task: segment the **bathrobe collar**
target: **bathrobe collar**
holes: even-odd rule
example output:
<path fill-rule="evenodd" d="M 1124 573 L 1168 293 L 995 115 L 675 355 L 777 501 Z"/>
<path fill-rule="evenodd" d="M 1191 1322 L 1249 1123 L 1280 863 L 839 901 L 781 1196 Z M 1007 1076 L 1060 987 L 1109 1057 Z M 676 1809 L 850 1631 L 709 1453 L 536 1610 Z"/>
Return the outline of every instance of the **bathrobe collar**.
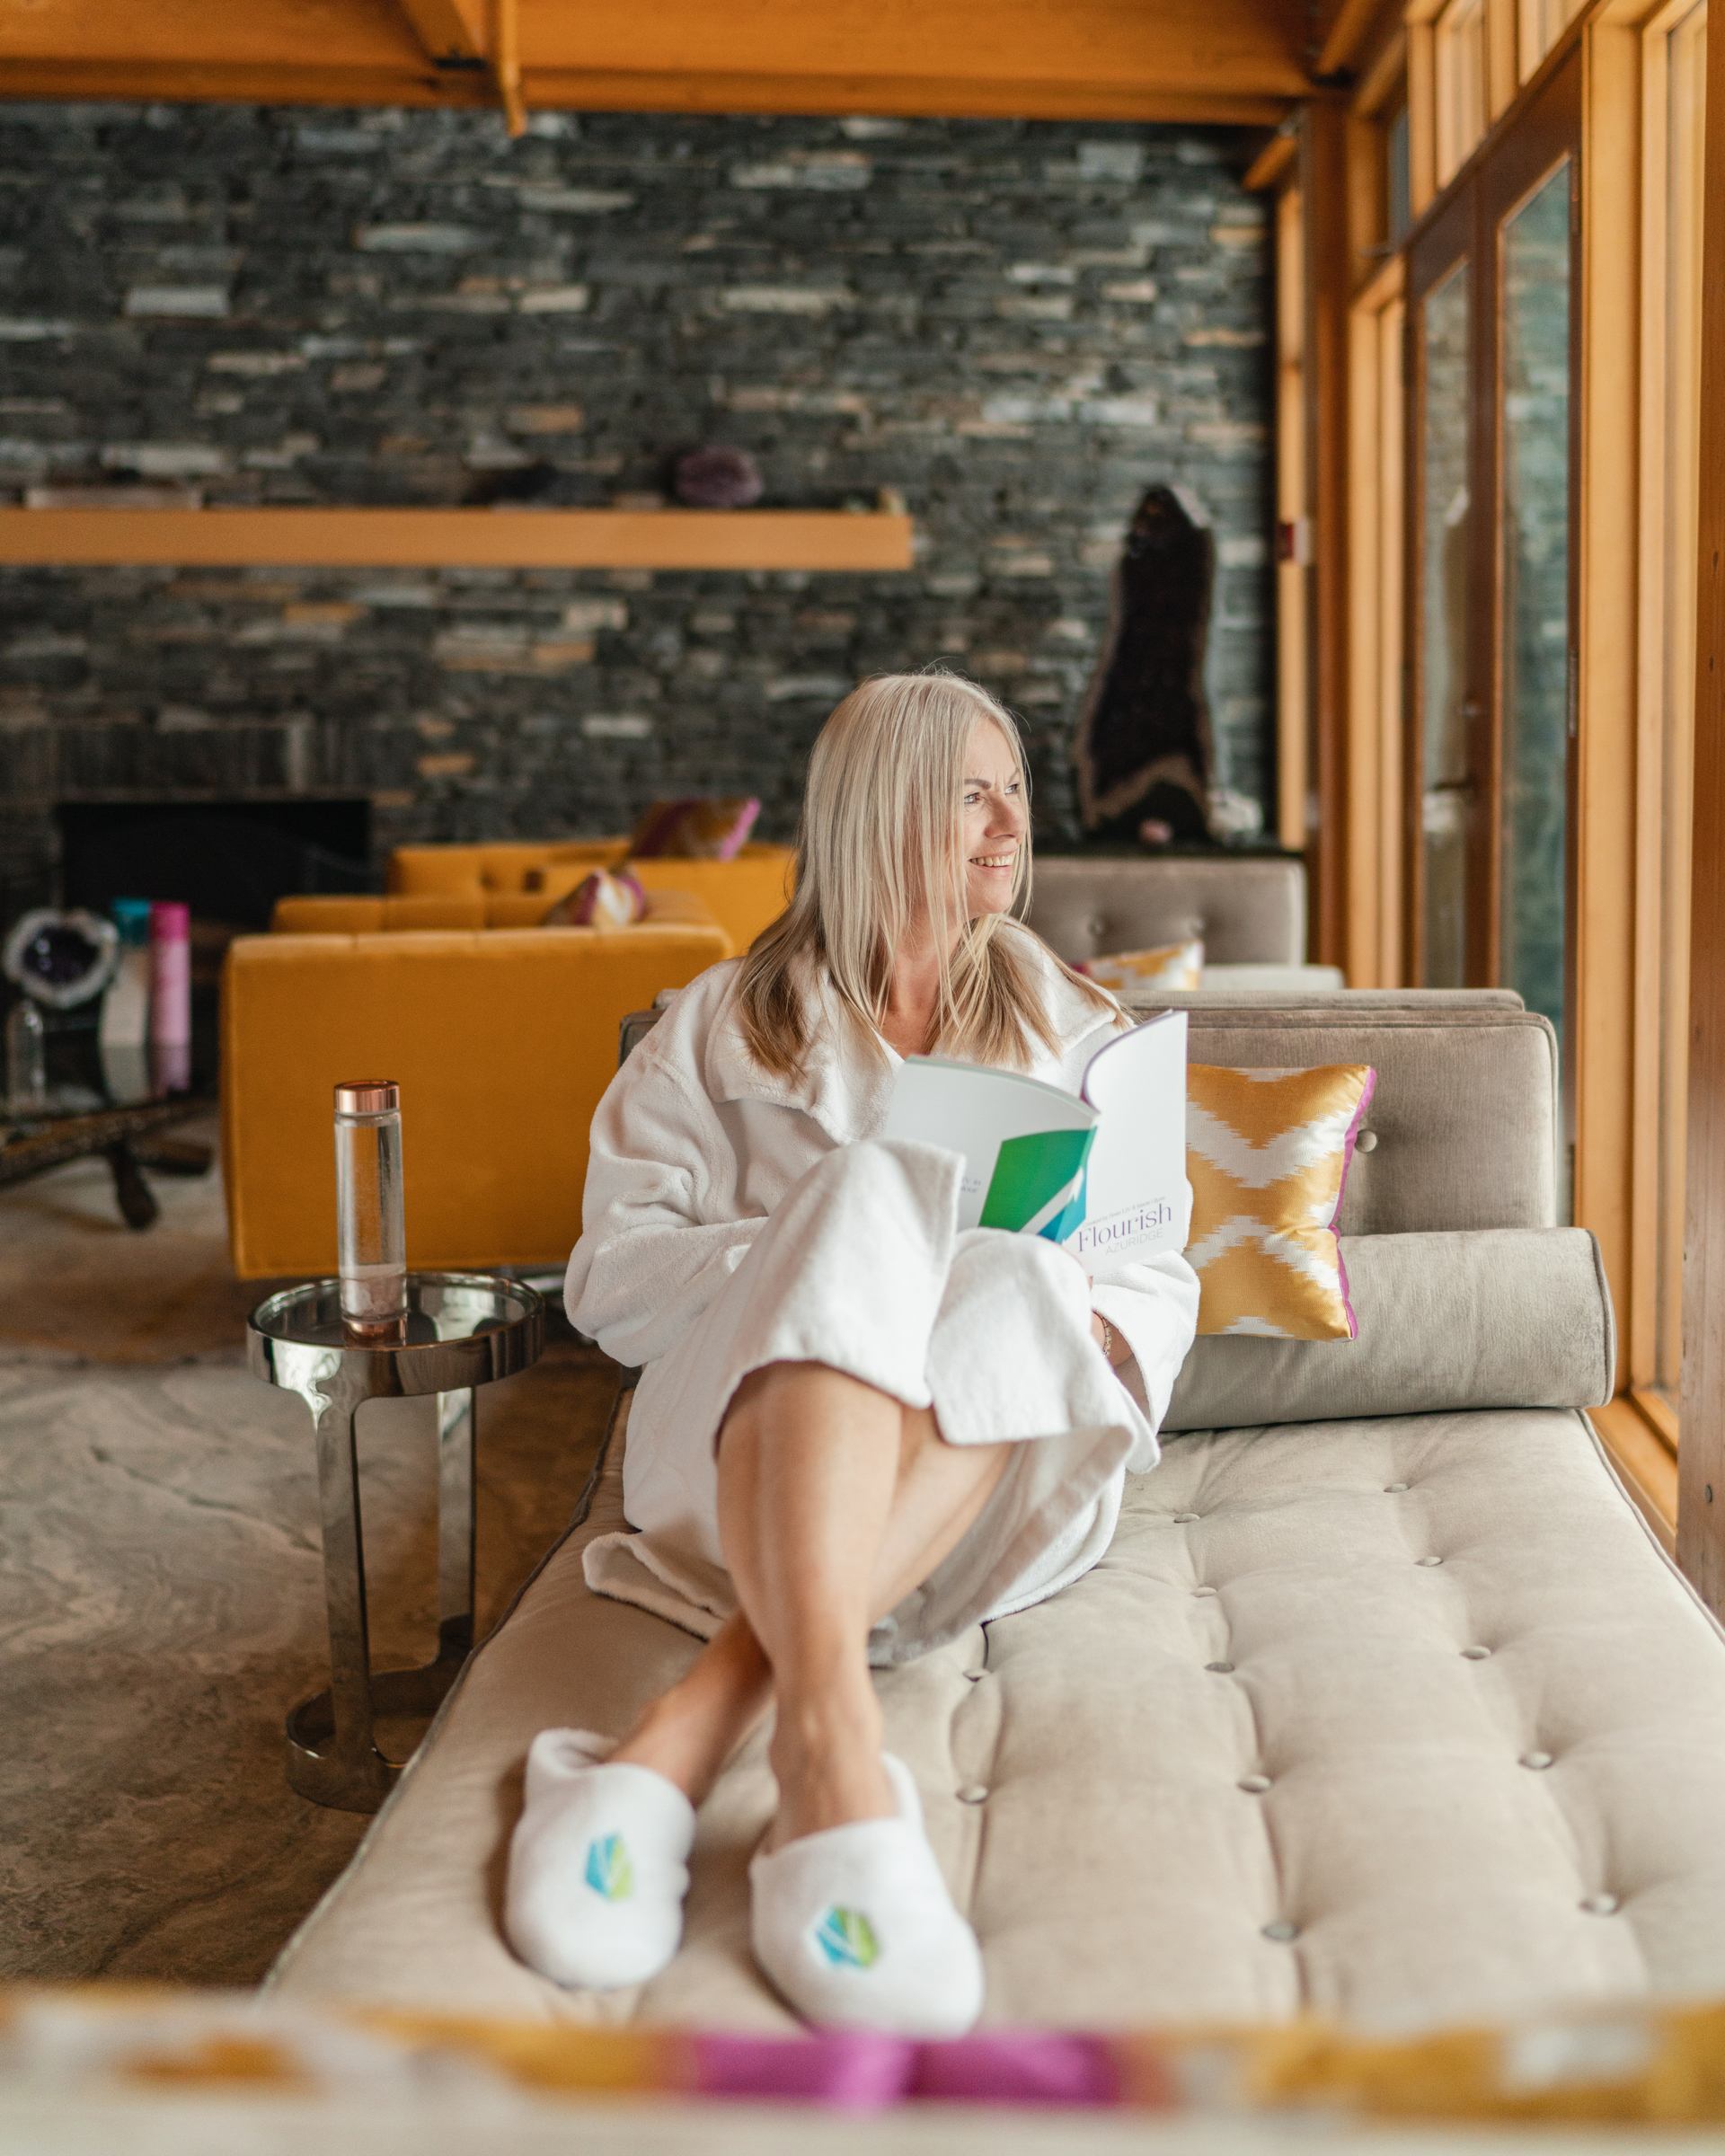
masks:
<path fill-rule="evenodd" d="M 882 1040 L 880 1054 L 870 1054 L 856 1039 L 854 1027 L 827 976 L 811 971 L 806 994 L 813 1001 L 813 1038 L 801 1077 L 786 1079 L 766 1071 L 755 1060 L 745 1041 L 736 1015 L 735 971 L 707 1036 L 703 1063 L 706 1091 L 714 1101 L 758 1100 L 799 1110 L 809 1115 L 840 1144 L 875 1135 L 884 1122 L 902 1058 Z M 1039 941 L 1026 930 L 1022 936 L 1039 965 L 1043 995 L 1063 1053 L 1106 1023 L 1101 1013 L 1072 985 Z M 1038 1047 L 1029 1074 L 1058 1083 L 1060 1056 Z"/>

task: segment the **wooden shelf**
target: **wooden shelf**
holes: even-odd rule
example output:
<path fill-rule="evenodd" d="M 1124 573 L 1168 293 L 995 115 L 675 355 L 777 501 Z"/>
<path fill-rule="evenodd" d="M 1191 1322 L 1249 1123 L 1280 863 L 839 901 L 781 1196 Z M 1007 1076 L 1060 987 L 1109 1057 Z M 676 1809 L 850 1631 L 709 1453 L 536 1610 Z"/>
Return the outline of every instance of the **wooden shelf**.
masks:
<path fill-rule="evenodd" d="M 783 510 L 234 508 L 0 508 L 0 564 L 89 565 L 559 568 L 747 570 L 902 571 L 912 567 L 912 521 L 901 513 Z"/>

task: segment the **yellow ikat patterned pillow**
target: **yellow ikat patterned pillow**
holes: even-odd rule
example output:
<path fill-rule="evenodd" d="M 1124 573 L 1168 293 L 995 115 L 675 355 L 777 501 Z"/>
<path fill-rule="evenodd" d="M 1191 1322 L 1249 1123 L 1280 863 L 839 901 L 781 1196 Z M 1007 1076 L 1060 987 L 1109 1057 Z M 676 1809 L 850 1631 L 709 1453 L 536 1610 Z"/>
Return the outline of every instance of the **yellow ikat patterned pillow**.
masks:
<path fill-rule="evenodd" d="M 1246 1069 L 1194 1065 L 1189 1067 L 1187 1166 L 1194 1200 L 1187 1257 L 1200 1279 L 1199 1333 L 1319 1339 L 1354 1338 L 1358 1331 L 1335 1226 L 1355 1140 L 1373 1093 L 1376 1074 L 1369 1065 L 1329 1065 L 1300 1070 Z"/>
<path fill-rule="evenodd" d="M 1204 953 L 1202 939 L 1195 938 L 1139 951 L 1101 954 L 1077 963 L 1075 969 L 1117 995 L 1141 994 L 1146 991 L 1196 990 L 1200 986 Z"/>

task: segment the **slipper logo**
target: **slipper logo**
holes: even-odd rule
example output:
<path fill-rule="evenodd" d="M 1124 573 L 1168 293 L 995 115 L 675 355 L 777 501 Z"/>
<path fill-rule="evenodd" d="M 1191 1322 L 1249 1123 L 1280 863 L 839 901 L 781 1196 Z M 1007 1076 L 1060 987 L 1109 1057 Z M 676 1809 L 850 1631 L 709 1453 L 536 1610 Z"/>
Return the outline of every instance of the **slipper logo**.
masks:
<path fill-rule="evenodd" d="M 593 1841 L 588 1848 L 585 1867 L 585 1884 L 606 1900 L 618 1901 L 631 1896 L 634 1886 L 632 1869 L 623 1836 L 614 1833 Z"/>
<path fill-rule="evenodd" d="M 879 1957 L 880 1946 L 870 1921 L 861 1912 L 836 1905 L 829 1908 L 815 1932 L 816 1942 L 830 1966 L 867 1970 Z"/>

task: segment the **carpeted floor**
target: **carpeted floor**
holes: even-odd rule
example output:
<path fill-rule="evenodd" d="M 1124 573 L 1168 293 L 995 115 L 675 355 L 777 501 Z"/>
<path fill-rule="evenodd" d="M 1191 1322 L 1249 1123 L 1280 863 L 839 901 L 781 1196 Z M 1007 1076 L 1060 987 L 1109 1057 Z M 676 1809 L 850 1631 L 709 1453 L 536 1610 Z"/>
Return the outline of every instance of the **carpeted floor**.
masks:
<path fill-rule="evenodd" d="M 73 1164 L 0 1196 L 0 1975 L 252 1984 L 357 1846 L 365 1820 L 313 1806 L 290 1792 L 281 1772 L 281 1716 L 323 1681 L 327 1666 L 311 1429 L 302 1404 L 249 1376 L 243 1352 L 243 1318 L 263 1288 L 234 1282 L 227 1268 L 218 1179 L 155 1180 L 163 1217 L 141 1235 L 119 1224 L 104 1164 Z M 609 1406 L 615 1374 L 604 1358 L 565 1339 L 532 1370 L 480 1393 L 479 1622 L 492 1621 L 574 1507 Z M 376 1660 L 381 1667 L 428 1657 L 433 1626 L 434 1467 L 429 1403 L 383 1401 L 367 1409 L 363 1480 Z"/>

